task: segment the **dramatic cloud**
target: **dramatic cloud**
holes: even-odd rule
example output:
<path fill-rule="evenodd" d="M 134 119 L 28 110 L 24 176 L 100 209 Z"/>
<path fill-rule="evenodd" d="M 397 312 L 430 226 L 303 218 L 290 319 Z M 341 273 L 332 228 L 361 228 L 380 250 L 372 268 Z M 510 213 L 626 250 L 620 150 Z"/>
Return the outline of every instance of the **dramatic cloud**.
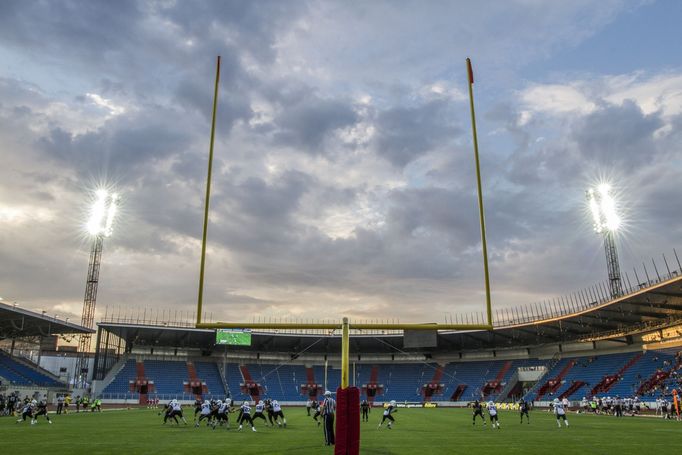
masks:
<path fill-rule="evenodd" d="M 90 192 L 100 185 L 115 187 L 123 201 L 113 237 L 106 239 L 97 312 L 162 310 L 190 317 L 195 305 L 216 54 L 222 57 L 208 245 L 205 308 L 215 318 L 238 320 L 262 317 L 337 318 L 341 316 L 439 321 L 456 313 L 479 311 L 483 303 L 481 251 L 464 59 L 474 57 L 481 157 L 495 307 L 501 308 L 547 298 L 605 279 L 601 245 L 584 214 L 584 189 L 600 178 L 609 177 L 620 192 L 627 230 L 621 240 L 624 269 L 646 257 L 670 251 L 680 240 L 678 183 L 682 177 L 682 68 L 671 66 L 610 73 L 552 70 L 553 56 L 599 38 L 600 32 L 640 5 L 622 1 L 516 2 L 380 2 L 262 1 L 148 2 L 134 1 L 0 2 L 0 250 L 2 257 L 0 296 L 31 308 L 79 317 L 90 243 L 82 230 Z"/>

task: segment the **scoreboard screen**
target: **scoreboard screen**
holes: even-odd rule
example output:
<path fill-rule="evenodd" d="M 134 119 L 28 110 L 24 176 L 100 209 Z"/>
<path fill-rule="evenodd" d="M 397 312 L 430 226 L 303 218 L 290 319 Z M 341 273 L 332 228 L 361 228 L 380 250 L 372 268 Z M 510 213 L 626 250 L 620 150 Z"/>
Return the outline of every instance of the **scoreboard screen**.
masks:
<path fill-rule="evenodd" d="M 230 345 L 251 346 L 251 333 L 249 330 L 237 329 L 217 329 L 216 332 L 216 345 Z"/>

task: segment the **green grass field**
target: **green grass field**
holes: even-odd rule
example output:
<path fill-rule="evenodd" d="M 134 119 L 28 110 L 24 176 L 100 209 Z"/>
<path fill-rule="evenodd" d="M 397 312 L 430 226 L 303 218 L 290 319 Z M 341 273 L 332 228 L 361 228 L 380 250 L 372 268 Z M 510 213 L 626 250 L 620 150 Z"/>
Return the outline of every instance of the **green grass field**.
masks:
<path fill-rule="evenodd" d="M 494 430 L 480 425 L 472 426 L 470 412 L 464 409 L 436 409 L 401 409 L 395 416 L 397 421 L 394 429 L 376 429 L 381 414 L 379 409 L 373 410 L 369 423 L 362 423 L 361 453 L 386 455 L 457 454 L 478 455 L 499 454 L 640 454 L 662 449 L 674 454 L 682 436 L 682 422 L 667 421 L 657 418 L 616 417 L 569 414 L 570 428 L 557 428 L 554 418 L 545 411 L 533 411 L 530 424 L 519 424 L 517 412 L 500 411 L 501 430 Z M 49 426 L 42 416 L 38 425 L 16 424 L 12 417 L 0 417 L 0 453 L 10 455 L 27 453 L 50 454 L 189 454 L 236 453 L 240 455 L 257 454 L 332 454 L 333 450 L 323 445 L 323 433 L 301 407 L 285 409 L 288 425 L 286 429 L 270 428 L 257 423 L 258 432 L 220 428 L 162 425 L 156 411 L 143 409 L 86 414 L 52 415 L 53 424 Z"/>

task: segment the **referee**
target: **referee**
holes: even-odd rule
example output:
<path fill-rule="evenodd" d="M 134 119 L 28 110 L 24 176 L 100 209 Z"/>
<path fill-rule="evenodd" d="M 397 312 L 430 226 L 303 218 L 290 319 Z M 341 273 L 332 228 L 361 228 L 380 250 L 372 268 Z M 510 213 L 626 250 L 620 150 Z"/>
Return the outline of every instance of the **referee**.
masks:
<path fill-rule="evenodd" d="M 325 397 L 323 402 L 321 411 L 324 422 L 325 445 L 335 445 L 334 430 L 334 417 L 336 409 L 336 401 L 332 397 L 331 392 L 327 390 L 324 394 Z"/>

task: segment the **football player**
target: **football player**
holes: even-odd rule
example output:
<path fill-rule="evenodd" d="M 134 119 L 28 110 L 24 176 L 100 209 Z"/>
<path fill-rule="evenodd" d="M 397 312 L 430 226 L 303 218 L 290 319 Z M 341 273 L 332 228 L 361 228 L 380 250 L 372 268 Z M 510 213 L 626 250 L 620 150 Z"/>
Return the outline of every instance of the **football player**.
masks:
<path fill-rule="evenodd" d="M 565 421 L 564 422 L 566 427 L 568 427 L 569 423 L 566 417 L 566 411 L 563 403 L 557 398 L 555 398 L 553 403 L 554 407 L 554 412 L 556 416 L 557 422 L 558 427 L 561 428 L 561 420 Z"/>
<path fill-rule="evenodd" d="M 179 417 L 186 426 L 188 423 L 184 417 L 181 404 L 175 399 L 170 402 L 168 418 L 173 418 L 178 426 L 179 424 L 177 418 Z M 165 424 L 165 418 L 164 421 Z"/>
<path fill-rule="evenodd" d="M 207 419 L 209 422 L 211 417 L 212 411 L 211 403 L 207 400 L 205 400 L 202 404 L 201 406 L 200 413 L 198 420 L 195 421 L 195 427 L 199 427 L 201 421 L 205 419 Z"/>
<path fill-rule="evenodd" d="M 473 425 L 475 425 L 476 421 L 476 417 L 478 416 L 482 417 L 481 418 L 485 427 L 486 423 L 485 417 L 483 413 L 483 408 L 481 403 L 477 400 L 475 400 L 473 404 Z"/>
<path fill-rule="evenodd" d="M 496 427 L 500 430 L 500 426 L 497 409 L 495 404 L 492 400 L 488 402 L 487 406 L 489 417 L 491 424 L 491 428 L 495 428 Z"/>
<path fill-rule="evenodd" d="M 41 415 L 44 415 L 50 425 L 52 422 L 49 417 L 47 409 L 47 401 L 45 400 L 41 400 L 41 401 L 37 403 L 37 407 L 32 419 L 31 424 L 37 424 L 37 417 Z M 35 403 L 35 400 L 32 402 Z"/>
<path fill-rule="evenodd" d="M 265 405 L 263 400 L 261 400 L 256 404 L 255 411 L 255 412 L 252 418 L 252 420 L 254 420 L 258 418 L 263 420 L 264 421 L 266 426 L 268 426 L 268 422 L 264 414 L 263 413 L 265 409 Z"/>
<path fill-rule="evenodd" d="M 367 400 L 366 399 L 362 401 L 360 406 L 361 408 L 362 421 L 364 422 L 368 422 L 368 418 L 370 410 L 370 406 Z"/>
<path fill-rule="evenodd" d="M 278 426 L 283 427 L 281 426 L 286 427 L 286 420 L 285 418 L 281 407 L 277 400 L 273 400 L 272 403 L 273 416 L 273 420 L 277 423 Z M 281 423 L 280 421 L 281 418 Z"/>
<path fill-rule="evenodd" d="M 27 417 L 31 418 L 31 422 L 33 423 L 33 414 L 36 402 L 35 400 L 32 401 L 24 404 L 22 409 L 21 412 L 21 417 L 15 422 L 20 423 L 26 420 Z"/>
<path fill-rule="evenodd" d="M 251 407 L 249 401 L 244 401 L 241 407 L 241 415 L 238 421 L 239 425 L 238 430 L 242 430 L 243 425 L 244 421 L 249 423 L 253 432 L 257 431 L 254 425 L 253 426 L 253 421 L 251 415 Z"/>
<path fill-rule="evenodd" d="M 526 416 L 528 425 L 530 423 L 529 418 L 529 403 L 522 398 L 518 403 L 519 404 L 520 418 L 520 422 L 522 425 L 524 415 Z"/>
<path fill-rule="evenodd" d="M 384 410 L 383 414 L 382 419 L 377 428 L 379 429 L 383 425 L 384 421 L 389 420 L 387 426 L 388 430 L 392 428 L 392 425 L 395 421 L 394 417 L 391 415 L 397 412 L 396 402 L 395 400 L 391 400 L 388 407 Z"/>
<path fill-rule="evenodd" d="M 321 421 L 317 418 L 322 415 L 321 414 L 322 410 L 321 403 L 314 399 L 313 403 L 313 407 L 315 410 L 315 414 L 314 412 L 313 418 L 317 423 L 318 426 L 321 426 Z"/>

